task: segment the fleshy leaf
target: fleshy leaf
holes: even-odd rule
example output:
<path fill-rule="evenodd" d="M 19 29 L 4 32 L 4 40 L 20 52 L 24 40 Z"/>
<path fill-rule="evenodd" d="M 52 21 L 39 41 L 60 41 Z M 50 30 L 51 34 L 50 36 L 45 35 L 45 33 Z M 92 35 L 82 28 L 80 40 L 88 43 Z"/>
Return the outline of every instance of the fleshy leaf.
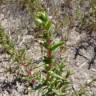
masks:
<path fill-rule="evenodd" d="M 65 43 L 62 41 L 59 42 L 50 47 L 51 52 L 52 51 L 63 45 Z"/>

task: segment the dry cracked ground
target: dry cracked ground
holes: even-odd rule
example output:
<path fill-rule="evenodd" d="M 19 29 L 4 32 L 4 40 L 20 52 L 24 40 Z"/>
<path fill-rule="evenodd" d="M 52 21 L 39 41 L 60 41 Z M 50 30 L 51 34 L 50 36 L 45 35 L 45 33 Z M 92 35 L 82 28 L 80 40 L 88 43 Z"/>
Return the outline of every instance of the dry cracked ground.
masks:
<path fill-rule="evenodd" d="M 73 76 L 72 74 L 72 79 L 74 86 L 75 89 L 78 89 L 78 87 L 91 80 L 93 79 L 91 78 L 96 78 L 96 58 L 94 58 L 96 53 L 96 35 L 95 31 L 93 34 L 93 38 L 89 39 L 91 38 L 86 37 L 86 33 L 82 32 L 81 34 L 77 32 L 76 31 L 74 27 L 73 30 L 72 28 L 68 37 L 68 41 L 66 43 L 67 48 L 66 52 L 62 54 L 63 56 L 61 57 L 65 58 L 68 63 L 70 67 L 74 72 Z M 15 43 L 17 48 L 26 48 L 28 53 L 33 60 L 40 60 L 42 56 L 40 47 L 38 43 L 34 41 L 35 37 L 35 33 L 36 34 L 33 29 L 34 25 L 34 23 L 31 17 L 30 15 L 29 17 L 27 10 L 22 10 L 18 5 L 18 4 L 12 2 L 10 3 L 0 5 L 0 22 L 2 26 L 3 26 L 5 30 L 10 36 Z M 7 68 L 8 66 L 12 66 L 12 62 L 9 57 L 3 50 L 0 45 L 0 96 L 39 96 L 41 95 L 37 92 L 38 93 L 32 93 L 31 90 L 31 85 L 26 84 L 26 82 L 25 81 L 21 81 L 13 75 L 9 73 L 4 73 L 6 67 Z M 89 90 L 95 94 L 94 96 L 96 96 L 96 85 L 92 85 Z M 90 64 L 92 68 L 88 69 L 88 68 Z M 83 40 L 84 42 L 81 41 Z"/>

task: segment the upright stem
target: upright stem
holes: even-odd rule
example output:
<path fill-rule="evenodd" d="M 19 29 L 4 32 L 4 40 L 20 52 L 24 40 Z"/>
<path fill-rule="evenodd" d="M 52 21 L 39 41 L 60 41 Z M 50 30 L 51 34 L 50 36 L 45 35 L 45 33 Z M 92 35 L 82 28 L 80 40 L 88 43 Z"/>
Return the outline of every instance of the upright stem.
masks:
<path fill-rule="evenodd" d="M 47 54 L 48 58 L 51 58 L 52 54 L 52 52 L 49 48 L 48 50 L 48 53 Z M 48 46 L 50 46 L 52 42 L 53 41 L 49 39 L 48 42 Z"/>
<path fill-rule="evenodd" d="M 50 60 L 52 57 L 52 51 L 49 49 L 48 48 L 47 55 L 48 59 Z M 48 70 L 46 71 L 49 71 L 51 69 L 52 65 L 50 62 L 48 65 Z M 48 41 L 48 46 L 50 46 L 52 42 L 52 40 L 50 38 Z M 47 75 L 47 80 L 50 80 L 50 77 L 48 72 Z"/>

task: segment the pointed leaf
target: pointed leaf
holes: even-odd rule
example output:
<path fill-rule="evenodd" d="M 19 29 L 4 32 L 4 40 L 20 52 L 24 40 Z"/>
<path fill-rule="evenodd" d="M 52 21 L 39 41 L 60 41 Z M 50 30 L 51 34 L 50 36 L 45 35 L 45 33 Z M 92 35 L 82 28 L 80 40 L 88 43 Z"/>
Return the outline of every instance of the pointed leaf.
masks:
<path fill-rule="evenodd" d="M 64 43 L 65 42 L 62 41 L 58 42 L 59 43 L 52 45 L 54 46 L 51 46 L 50 50 L 53 51 L 64 44 Z"/>
<path fill-rule="evenodd" d="M 50 74 L 58 78 L 63 80 L 63 77 L 59 75 L 52 71 L 49 71 Z"/>
<path fill-rule="evenodd" d="M 49 31 L 52 25 L 52 22 L 48 20 L 45 25 L 45 28 Z"/>

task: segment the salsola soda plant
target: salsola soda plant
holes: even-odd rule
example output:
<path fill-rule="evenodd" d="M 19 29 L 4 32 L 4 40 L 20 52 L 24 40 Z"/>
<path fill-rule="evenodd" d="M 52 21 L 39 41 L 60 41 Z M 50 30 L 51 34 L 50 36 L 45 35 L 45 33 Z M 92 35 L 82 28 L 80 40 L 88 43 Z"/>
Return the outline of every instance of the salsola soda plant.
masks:
<path fill-rule="evenodd" d="M 62 62 L 57 63 L 58 59 L 57 61 L 54 55 L 54 52 L 56 49 L 61 47 L 64 43 L 63 41 L 54 42 L 53 37 L 54 26 L 46 13 L 47 12 L 38 12 L 36 16 L 36 22 L 39 27 L 39 28 L 43 28 L 44 30 L 42 38 L 44 42 L 43 41 L 42 45 L 46 51 L 46 53 L 44 57 L 43 64 L 44 62 L 43 67 L 43 69 L 39 72 L 40 74 L 39 73 L 37 77 L 38 83 L 38 85 L 34 88 L 39 90 L 42 92 L 42 96 L 69 96 L 66 94 L 70 93 L 69 89 L 70 89 L 69 87 L 70 83 L 68 77 L 69 79 L 70 73 L 71 72 L 67 70 L 63 60 L 60 61 Z"/>

